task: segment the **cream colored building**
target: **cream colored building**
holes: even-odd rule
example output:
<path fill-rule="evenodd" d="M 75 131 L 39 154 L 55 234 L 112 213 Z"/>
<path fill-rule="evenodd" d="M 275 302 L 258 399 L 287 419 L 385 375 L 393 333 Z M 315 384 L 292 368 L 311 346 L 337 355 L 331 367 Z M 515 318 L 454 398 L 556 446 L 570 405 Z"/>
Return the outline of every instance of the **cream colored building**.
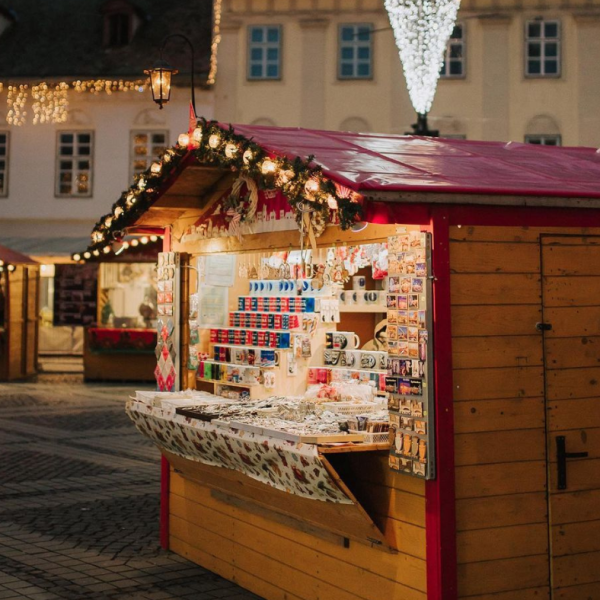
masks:
<path fill-rule="evenodd" d="M 406 133 L 415 119 L 383 0 L 223 0 L 222 39 L 219 49 L 215 112 L 221 121 L 344 130 Z M 600 146 L 600 3 L 596 0 L 589 1 L 463 0 L 459 15 L 463 38 L 455 41 L 463 52 L 461 77 L 441 77 L 429 121 L 430 127 L 439 129 L 442 135 L 463 136 L 473 140 L 530 141 L 590 146 Z M 367 78 L 340 78 L 341 30 L 353 23 L 369 26 L 371 71 Z M 253 31 L 263 26 L 279 28 L 279 71 L 276 78 L 251 78 Z M 546 56 L 548 73 L 534 73 L 543 70 Z"/>

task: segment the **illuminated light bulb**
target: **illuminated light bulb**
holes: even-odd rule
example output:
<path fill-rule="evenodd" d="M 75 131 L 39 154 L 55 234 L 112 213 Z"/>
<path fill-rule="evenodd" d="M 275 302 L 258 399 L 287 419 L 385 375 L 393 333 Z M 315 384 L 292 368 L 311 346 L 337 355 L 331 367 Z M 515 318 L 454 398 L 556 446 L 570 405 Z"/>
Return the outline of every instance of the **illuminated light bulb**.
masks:
<path fill-rule="evenodd" d="M 103 248 L 103 252 L 106 254 L 110 253 L 111 252 L 111 248 L 110 246 L 106 246 Z"/>
<path fill-rule="evenodd" d="M 8 263 L 7 268 L 9 272 L 14 272 L 16 269 L 15 265 L 9 264 Z"/>
<path fill-rule="evenodd" d="M 225 147 L 225 156 L 230 159 L 235 158 L 233 157 L 237 154 L 238 148 L 235 144 L 231 143 L 227 143 Z"/>
<path fill-rule="evenodd" d="M 217 134 L 212 134 L 209 138 L 208 143 L 210 147 L 210 148 L 215 149 L 219 146 L 221 142 L 221 137 Z"/>
<path fill-rule="evenodd" d="M 331 195 L 327 195 L 327 201 L 328 207 L 332 210 L 336 210 L 338 209 L 338 205 L 337 201 L 335 197 Z"/>
<path fill-rule="evenodd" d="M 93 255 L 96 257 L 100 256 L 100 251 L 96 249 L 93 251 Z"/>
<path fill-rule="evenodd" d="M 158 162 L 153 162 L 151 166 L 151 171 L 152 173 L 157 175 L 161 173 L 162 167 L 160 163 Z"/>
<path fill-rule="evenodd" d="M 116 206 L 114 210 L 114 217 L 118 219 L 123 213 L 124 211 L 122 207 L 120 206 Z"/>
<path fill-rule="evenodd" d="M 432 105 L 447 44 L 455 23 L 460 0 L 385 0 L 385 5 L 393 31 L 403 68 L 412 105 L 418 114 L 427 114 Z"/>
<path fill-rule="evenodd" d="M 143 177 L 139 179 L 138 182 L 137 186 L 139 190 L 144 190 L 146 187 L 146 181 Z"/>
<path fill-rule="evenodd" d="M 289 169 L 288 170 L 284 170 L 280 172 L 279 177 L 279 182 L 283 185 L 288 183 L 294 178 L 295 174 L 294 170 Z"/>
<path fill-rule="evenodd" d="M 104 221 L 104 225 L 109 229 L 112 223 L 112 218 L 111 216 L 107 216 Z"/>
<path fill-rule="evenodd" d="M 265 175 L 270 175 L 274 174 L 277 168 L 276 164 L 271 160 L 269 159 L 265 159 L 262 164 L 261 167 L 261 172 Z"/>
<path fill-rule="evenodd" d="M 137 247 L 139 245 L 139 241 L 137 239 L 133 239 L 131 242 L 131 246 L 133 247 Z"/>
<path fill-rule="evenodd" d="M 193 130 L 192 135 L 192 139 L 195 143 L 199 145 L 200 144 L 202 140 L 202 136 L 203 132 L 201 127 L 197 127 Z"/>
<path fill-rule="evenodd" d="M 124 242 L 122 246 L 122 249 L 125 250 L 129 248 L 130 244 L 128 242 Z"/>
<path fill-rule="evenodd" d="M 162 158 L 163 161 L 166 162 L 170 162 L 175 154 L 175 152 L 171 149 L 170 148 L 166 150 Z"/>
<path fill-rule="evenodd" d="M 249 164 L 254 158 L 254 156 L 253 152 L 249 149 L 248 149 L 244 152 L 243 156 L 243 160 L 244 164 L 249 165 Z"/>
<path fill-rule="evenodd" d="M 84 259 L 86 259 L 86 260 L 91 258 L 91 253 L 89 251 L 85 251 L 83 255 Z"/>
<path fill-rule="evenodd" d="M 190 138 L 189 134 L 185 133 L 183 133 L 179 135 L 178 140 L 178 145 L 184 147 L 185 147 L 189 146 L 190 142 Z"/>
<path fill-rule="evenodd" d="M 318 180 L 313 177 L 306 182 L 305 187 L 305 192 L 309 198 L 314 199 L 314 195 L 319 191 L 320 187 Z"/>
<path fill-rule="evenodd" d="M 126 197 L 126 200 L 127 206 L 131 207 L 136 202 L 136 198 L 135 194 L 131 193 Z"/>
<path fill-rule="evenodd" d="M 5 264 L 3 260 L 0 260 L 0 267 L 4 266 L 4 264 Z"/>
<path fill-rule="evenodd" d="M 143 236 L 140 240 L 141 243 L 145 245 L 146 244 L 149 242 L 149 238 L 147 236 Z"/>
<path fill-rule="evenodd" d="M 154 235 L 150 236 L 150 241 L 153 242 L 157 242 L 158 240 L 158 236 Z"/>
<path fill-rule="evenodd" d="M 75 254 L 73 254 L 72 259 L 75 261 L 80 261 L 81 259 L 81 255 L 77 253 Z"/>

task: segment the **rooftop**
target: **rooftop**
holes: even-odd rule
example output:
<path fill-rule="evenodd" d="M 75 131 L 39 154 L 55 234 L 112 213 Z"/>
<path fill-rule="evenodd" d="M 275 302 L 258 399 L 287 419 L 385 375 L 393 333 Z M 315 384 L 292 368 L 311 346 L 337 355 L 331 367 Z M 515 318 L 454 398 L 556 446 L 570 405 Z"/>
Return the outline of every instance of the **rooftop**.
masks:
<path fill-rule="evenodd" d="M 209 71 L 212 19 L 212 2 L 208 0 L 190 0 L 171 2 L 164 0 L 143 0 L 123 1 L 117 4 L 130 6 L 139 23 L 131 42 L 125 46 L 112 48 L 104 46 L 104 12 L 115 0 L 0 0 L 0 13 L 11 23 L 0 36 L 0 81 L 20 78 L 51 79 L 55 78 L 76 79 L 82 77 L 143 77 L 143 73 L 158 57 L 158 50 L 162 41 L 168 34 L 181 33 L 187 36 L 195 47 L 196 73 L 206 75 Z M 185 44 L 175 39 L 168 43 L 164 58 L 183 73 L 190 71 L 189 50 Z"/>

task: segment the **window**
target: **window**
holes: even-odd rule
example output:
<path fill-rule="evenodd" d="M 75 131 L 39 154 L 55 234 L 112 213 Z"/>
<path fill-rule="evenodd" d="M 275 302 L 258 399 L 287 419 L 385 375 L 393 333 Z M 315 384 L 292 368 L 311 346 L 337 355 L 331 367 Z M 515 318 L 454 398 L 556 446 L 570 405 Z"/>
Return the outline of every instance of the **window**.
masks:
<path fill-rule="evenodd" d="M 70 132 L 62 131 L 58 133 L 57 170 L 56 195 L 66 197 L 90 197 L 92 193 L 92 170 L 93 132 L 74 131 Z"/>
<path fill-rule="evenodd" d="M 530 21 L 526 23 L 526 76 L 549 77 L 556 77 L 560 75 L 560 25 L 559 21 Z"/>
<path fill-rule="evenodd" d="M 455 25 L 445 51 L 443 64 L 439 74 L 443 78 L 457 78 L 466 76 L 465 61 L 465 28 L 461 23 Z"/>
<path fill-rule="evenodd" d="M 131 131 L 131 175 L 133 176 L 146 170 L 154 160 L 158 159 L 161 154 L 165 151 L 168 143 L 168 135 L 167 131 Z"/>
<path fill-rule="evenodd" d="M 338 78 L 343 79 L 368 79 L 372 78 L 372 25 L 368 24 L 346 24 L 339 27 L 339 51 Z"/>
<path fill-rule="evenodd" d="M 119 13 L 107 16 L 107 45 L 111 47 L 118 47 L 127 45 L 130 41 L 131 26 L 129 14 Z"/>
<path fill-rule="evenodd" d="M 248 79 L 255 80 L 269 80 L 280 79 L 281 63 L 281 26 L 250 26 L 248 29 Z"/>
<path fill-rule="evenodd" d="M 8 150 L 9 136 L 8 132 L 0 131 L 0 197 L 4 197 L 8 195 Z"/>
<path fill-rule="evenodd" d="M 561 146 L 561 136 L 558 134 L 537 134 L 533 135 L 525 135 L 525 143 L 541 145 L 556 146 Z"/>

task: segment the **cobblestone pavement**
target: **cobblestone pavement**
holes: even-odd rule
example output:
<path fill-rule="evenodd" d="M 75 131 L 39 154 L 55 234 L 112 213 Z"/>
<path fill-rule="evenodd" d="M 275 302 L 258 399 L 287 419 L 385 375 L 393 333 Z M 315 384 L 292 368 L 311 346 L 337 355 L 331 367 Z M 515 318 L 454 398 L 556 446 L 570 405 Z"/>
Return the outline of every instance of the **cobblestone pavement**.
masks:
<path fill-rule="evenodd" d="M 159 600 L 184 599 L 261 600 L 256 596 L 175 554 L 161 550 L 159 544 L 159 494 L 160 456 L 154 446 L 137 432 L 124 412 L 124 401 L 133 387 L 82 384 L 80 375 L 52 375 L 40 376 L 38 383 L 0 384 L 0 599 L 71 600 Z"/>

